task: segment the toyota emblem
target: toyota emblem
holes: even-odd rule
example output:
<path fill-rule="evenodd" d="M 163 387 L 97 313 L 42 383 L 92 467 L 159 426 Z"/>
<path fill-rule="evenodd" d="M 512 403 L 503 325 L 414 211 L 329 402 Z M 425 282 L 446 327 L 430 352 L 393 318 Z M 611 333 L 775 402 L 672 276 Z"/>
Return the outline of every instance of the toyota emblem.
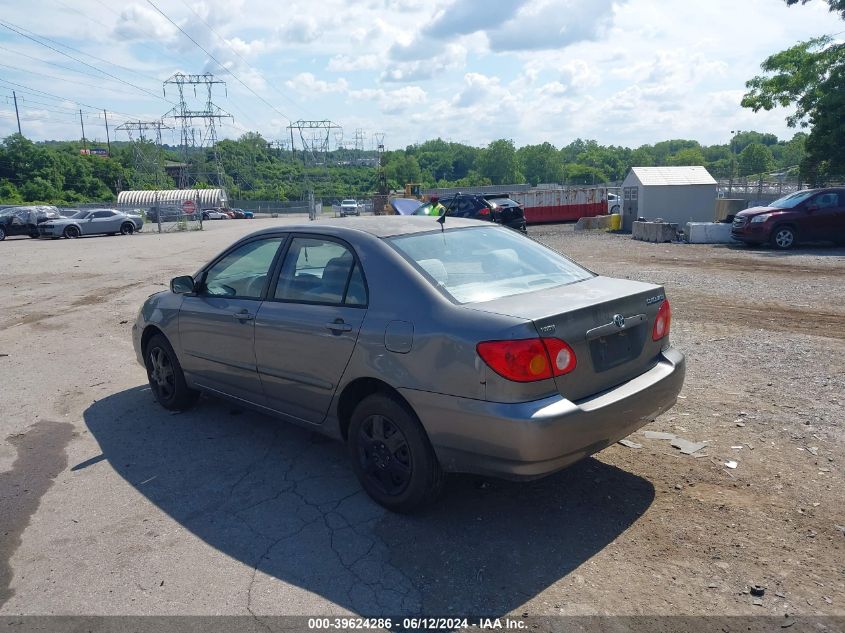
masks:
<path fill-rule="evenodd" d="M 616 314 L 613 318 L 613 323 L 619 328 L 623 328 L 625 325 L 625 318 L 624 316 L 620 314 Z"/>

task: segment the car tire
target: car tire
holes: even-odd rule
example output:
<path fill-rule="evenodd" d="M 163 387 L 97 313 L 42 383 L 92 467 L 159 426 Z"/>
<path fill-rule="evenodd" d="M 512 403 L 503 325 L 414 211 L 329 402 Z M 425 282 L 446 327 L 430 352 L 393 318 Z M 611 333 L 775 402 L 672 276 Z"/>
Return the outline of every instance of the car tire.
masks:
<path fill-rule="evenodd" d="M 174 350 L 165 337 L 157 333 L 149 341 L 144 349 L 144 360 L 150 387 L 157 402 L 167 410 L 181 411 L 191 408 L 198 400 L 200 393 L 188 387 L 180 364 Z"/>
<path fill-rule="evenodd" d="M 133 223 L 129 222 L 124 222 L 121 226 L 120 233 L 123 235 L 130 235 L 134 233 L 135 227 Z"/>
<path fill-rule="evenodd" d="M 772 246 L 779 250 L 787 250 L 793 248 L 797 243 L 797 235 L 795 229 L 790 226 L 777 226 L 772 232 L 770 240 Z"/>
<path fill-rule="evenodd" d="M 347 444 L 354 472 L 365 491 L 378 503 L 389 510 L 401 513 L 411 512 L 431 503 L 439 494 L 446 479 L 427 436 L 417 417 L 405 404 L 387 394 L 373 394 L 362 400 L 353 412 L 348 432 Z"/>
<path fill-rule="evenodd" d="M 611 214 L 618 214 L 620 210 L 620 209 L 619 205 L 614 205 L 611 209 Z"/>
<path fill-rule="evenodd" d="M 4 241 L 6 238 L 6 232 L 5 228 L 1 227 L 0 228 L 0 241 Z"/>
<path fill-rule="evenodd" d="M 67 227 L 66 227 L 63 233 L 63 236 L 70 239 L 75 239 L 80 237 L 80 231 L 78 227 L 72 225 Z"/>

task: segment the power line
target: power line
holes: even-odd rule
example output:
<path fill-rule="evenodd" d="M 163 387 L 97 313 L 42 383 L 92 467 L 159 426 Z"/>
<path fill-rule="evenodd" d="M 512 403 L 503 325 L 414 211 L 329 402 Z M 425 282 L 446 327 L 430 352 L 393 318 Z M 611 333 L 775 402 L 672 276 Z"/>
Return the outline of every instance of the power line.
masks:
<path fill-rule="evenodd" d="M 192 7 L 184 0 L 180 0 L 184 6 L 190 10 L 215 36 L 227 46 L 231 52 L 235 55 L 251 70 L 259 76 L 262 80 L 266 81 L 260 72 L 256 69 L 242 56 L 236 50 L 228 41 L 228 40 L 219 33 Z M 273 91 L 291 104 L 296 108 L 298 108 L 297 104 L 289 97 L 278 90 L 276 90 L 273 84 L 267 83 Z"/>
<path fill-rule="evenodd" d="M 5 79 L 0 78 L 0 82 L 7 83 L 22 89 L 27 92 L 32 92 L 64 101 L 67 101 L 92 110 L 102 110 L 102 108 L 90 105 L 51 93 L 39 90 Z M 117 111 L 110 111 L 116 114 L 124 115 L 131 118 L 136 116 L 128 113 Z"/>
<path fill-rule="evenodd" d="M 40 41 L 34 37 L 30 36 L 7 23 L 0 21 L 0 25 L 16 33 L 21 36 L 71 59 L 124 84 L 154 97 L 154 98 L 167 101 L 162 96 L 125 80 L 75 57 L 50 45 Z"/>
<path fill-rule="evenodd" d="M 40 40 L 46 41 L 79 54 L 84 55 L 98 61 L 138 76 L 158 84 L 158 79 L 140 72 L 134 69 L 117 64 L 110 60 L 101 58 L 58 41 L 39 34 L 26 28 L 5 20 L 5 23 Z"/>
<path fill-rule="evenodd" d="M 1 66 L 17 71 L 25 72 L 27 74 L 34 74 L 61 81 L 96 88 L 100 90 L 106 90 L 126 95 L 125 89 L 99 84 L 92 84 L 77 80 L 60 77 L 28 69 L 24 71 L 18 67 L 0 63 Z M 0 50 L 4 50 L 23 57 L 65 70 L 94 78 L 102 81 L 102 76 L 59 64 L 4 47 L 0 45 Z"/>
<path fill-rule="evenodd" d="M 229 74 L 252 94 L 278 114 L 290 122 L 290 118 L 256 92 L 229 69 L 218 60 L 166 14 L 151 0 L 146 0 L 158 13 L 174 26 L 213 61 L 218 65 L 223 72 Z"/>

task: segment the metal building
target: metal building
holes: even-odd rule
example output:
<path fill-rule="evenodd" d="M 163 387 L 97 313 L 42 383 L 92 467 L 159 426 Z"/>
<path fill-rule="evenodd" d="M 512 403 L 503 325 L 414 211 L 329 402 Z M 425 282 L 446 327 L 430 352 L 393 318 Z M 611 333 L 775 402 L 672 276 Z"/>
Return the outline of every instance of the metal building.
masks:
<path fill-rule="evenodd" d="M 199 208 L 228 207 L 228 200 L 225 190 L 220 188 L 212 189 L 150 190 L 121 191 L 118 195 L 117 204 L 123 206 L 151 207 L 159 203 L 171 203 L 189 200 L 193 200 Z"/>
<path fill-rule="evenodd" d="M 703 166 L 680 166 L 676 167 L 633 167 L 622 184 L 623 205 L 622 210 L 622 229 L 630 231 L 634 220 L 641 216 L 647 219 L 662 219 L 668 222 L 683 224 L 690 222 L 713 222 L 715 214 L 715 202 L 717 198 L 717 182 Z"/>

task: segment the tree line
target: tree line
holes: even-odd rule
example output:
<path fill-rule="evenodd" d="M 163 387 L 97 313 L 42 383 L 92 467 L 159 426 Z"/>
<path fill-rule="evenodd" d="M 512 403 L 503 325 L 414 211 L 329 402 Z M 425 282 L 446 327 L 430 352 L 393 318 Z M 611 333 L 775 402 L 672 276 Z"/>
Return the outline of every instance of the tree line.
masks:
<path fill-rule="evenodd" d="M 383 154 L 382 163 L 389 188 L 401 190 L 407 182 L 430 187 L 525 183 L 538 184 L 594 185 L 620 183 L 632 166 L 703 165 L 717 178 L 767 175 L 775 171 L 797 177 L 799 167 L 806 158 L 807 133 L 798 132 L 790 140 L 781 140 L 772 134 L 749 131 L 736 134 L 729 143 L 706 146 L 694 140 L 678 139 L 632 148 L 600 144 L 593 140 L 577 139 L 559 149 L 549 142 L 518 147 L 509 139 L 498 139 L 482 148 L 435 139 Z M 0 204 L 41 203 L 67 205 L 88 202 L 112 202 L 121 189 L 174 189 L 182 157 L 176 147 L 159 147 L 144 141 L 113 143 L 110 157 L 80 154 L 81 142 L 33 142 L 15 133 L 0 142 Z M 188 156 L 187 171 L 199 188 L 223 185 L 232 199 L 300 200 L 309 187 L 321 198 L 361 197 L 375 192 L 379 184 L 374 152 L 360 152 L 350 158 L 350 151 L 336 150 L 321 157 L 320 164 L 305 164 L 289 151 L 277 149 L 257 133 L 248 133 L 235 140 L 219 140 L 215 151 L 223 174 L 219 184 L 214 150 L 195 150 Z"/>

